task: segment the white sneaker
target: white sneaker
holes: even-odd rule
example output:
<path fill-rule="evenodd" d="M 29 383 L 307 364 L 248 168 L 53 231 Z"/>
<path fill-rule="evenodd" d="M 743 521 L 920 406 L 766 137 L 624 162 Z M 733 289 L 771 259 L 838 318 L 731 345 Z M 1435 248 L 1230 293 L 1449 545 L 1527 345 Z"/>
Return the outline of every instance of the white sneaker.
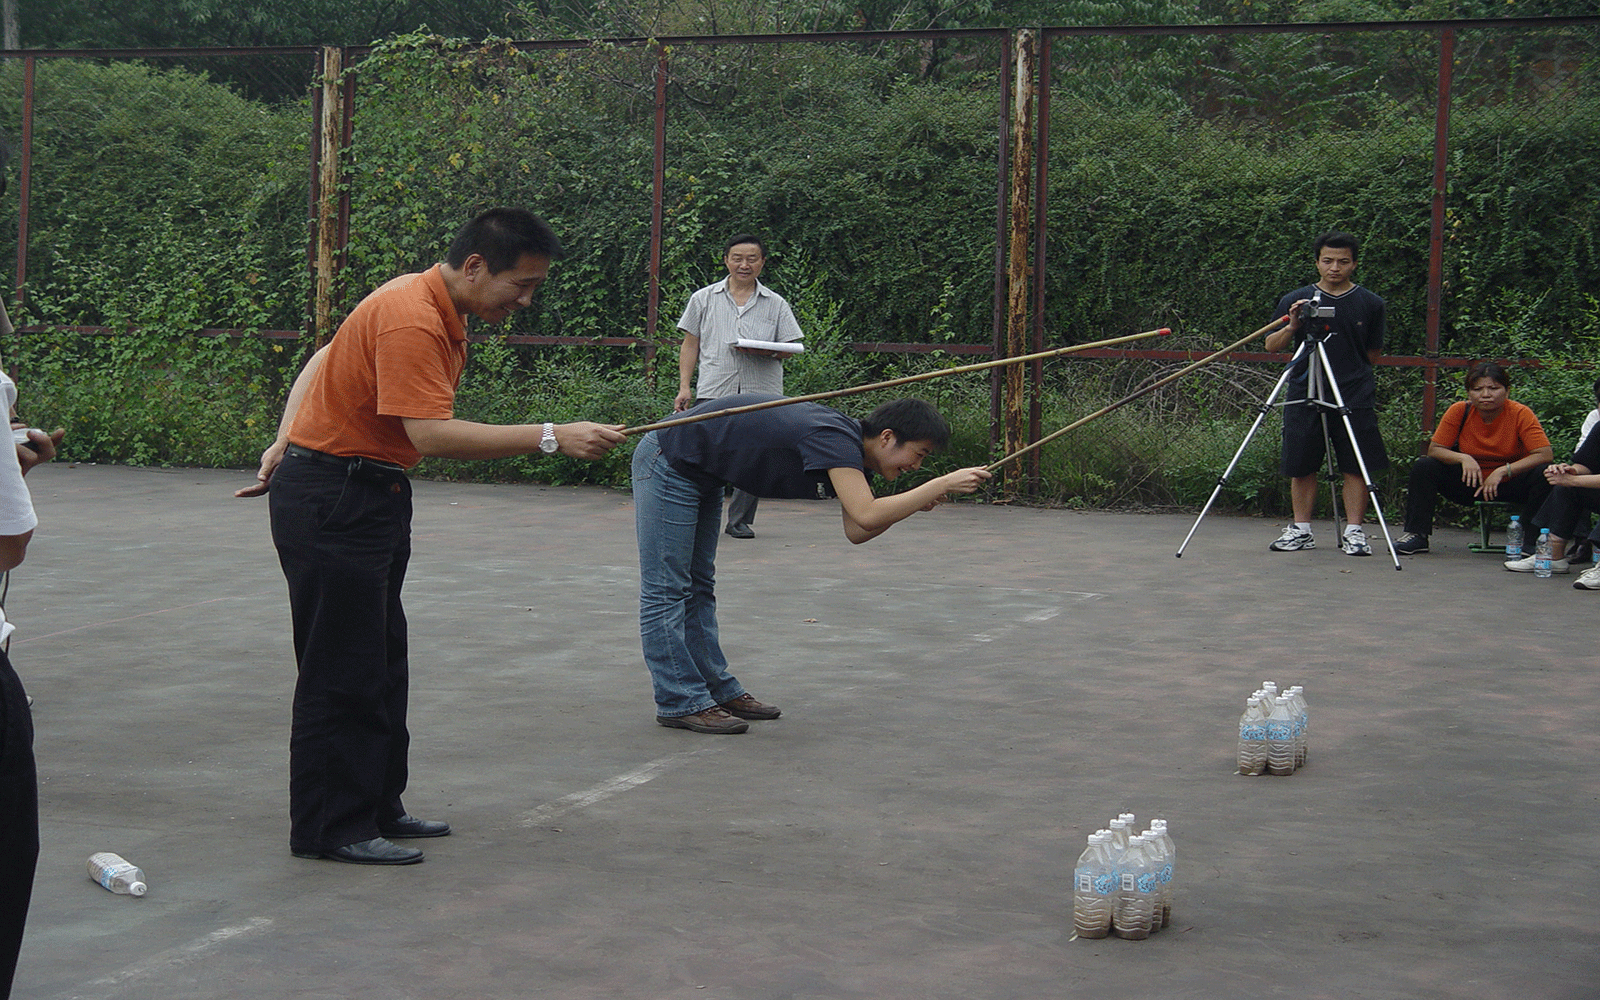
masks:
<path fill-rule="evenodd" d="M 1371 556 L 1372 550 L 1367 535 L 1361 527 L 1356 525 L 1348 525 L 1341 539 L 1341 549 L 1347 554 L 1353 556 Z"/>
<path fill-rule="evenodd" d="M 1506 569 L 1513 572 L 1534 573 L 1536 557 L 1531 555 L 1520 559 L 1507 561 L 1503 564 Z M 1551 560 L 1551 571 L 1553 575 L 1564 575 L 1570 573 L 1570 562 L 1565 558 Z"/>
<path fill-rule="evenodd" d="M 1315 548 L 1315 542 L 1311 532 L 1299 529 L 1292 522 L 1283 531 L 1279 538 L 1268 546 L 1273 551 L 1292 551 Z"/>
<path fill-rule="evenodd" d="M 1575 589 L 1594 590 L 1600 590 L 1600 563 L 1582 573 L 1573 585 Z"/>

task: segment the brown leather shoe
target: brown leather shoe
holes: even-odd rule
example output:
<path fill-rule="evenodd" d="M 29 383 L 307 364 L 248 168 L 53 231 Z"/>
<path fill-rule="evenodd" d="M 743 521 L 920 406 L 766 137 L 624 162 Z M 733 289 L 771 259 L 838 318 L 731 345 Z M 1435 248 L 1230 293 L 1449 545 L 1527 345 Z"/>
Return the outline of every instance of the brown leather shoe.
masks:
<path fill-rule="evenodd" d="M 719 706 L 734 717 L 750 720 L 769 720 L 778 718 L 782 711 L 776 706 L 760 702 L 747 692 L 728 702 L 723 703 Z"/>
<path fill-rule="evenodd" d="M 678 717 L 669 717 L 657 716 L 657 723 L 665 727 L 685 729 L 704 734 L 739 734 L 748 731 L 748 723 L 737 719 L 727 711 L 720 707 L 713 707 L 694 714 Z"/>

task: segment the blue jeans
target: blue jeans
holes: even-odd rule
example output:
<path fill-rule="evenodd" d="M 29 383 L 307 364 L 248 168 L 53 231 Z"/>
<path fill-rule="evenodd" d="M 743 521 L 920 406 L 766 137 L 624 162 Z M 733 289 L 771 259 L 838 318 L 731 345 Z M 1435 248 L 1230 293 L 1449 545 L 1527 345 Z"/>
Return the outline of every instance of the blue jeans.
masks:
<path fill-rule="evenodd" d="M 739 697 L 745 691 L 731 674 L 719 640 L 714 589 L 714 574 L 722 505 L 722 485 L 698 483 L 676 470 L 664 458 L 654 431 L 642 438 L 632 457 L 632 476 L 640 566 L 640 631 L 644 657 L 652 678 L 658 716 L 671 718 L 695 714 Z"/>

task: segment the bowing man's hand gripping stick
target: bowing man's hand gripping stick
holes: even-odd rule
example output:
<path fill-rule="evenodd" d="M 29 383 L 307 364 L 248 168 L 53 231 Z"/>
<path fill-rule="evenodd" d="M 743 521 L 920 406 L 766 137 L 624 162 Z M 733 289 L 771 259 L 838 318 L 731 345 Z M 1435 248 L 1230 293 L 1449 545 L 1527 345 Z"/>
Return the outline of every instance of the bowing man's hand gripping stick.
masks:
<path fill-rule="evenodd" d="M 1065 347 L 1027 355 L 999 359 L 893 379 L 887 381 L 795 397 L 788 397 L 729 408 L 627 428 L 620 431 L 625 435 L 643 434 L 650 431 L 798 403 L 816 401 L 889 388 L 935 378 L 1040 360 L 1091 349 L 1109 347 L 1157 336 L 1170 335 L 1170 328 L 1162 328 L 1133 335 Z"/>
<path fill-rule="evenodd" d="M 1112 411 L 1240 348 L 1251 341 L 1269 334 L 1288 320 L 1286 316 L 1274 320 L 1260 329 L 1228 346 L 1118 400 L 1058 430 L 986 467 L 986 471 L 992 472 L 1009 462 L 1037 449 L 1063 435 Z"/>

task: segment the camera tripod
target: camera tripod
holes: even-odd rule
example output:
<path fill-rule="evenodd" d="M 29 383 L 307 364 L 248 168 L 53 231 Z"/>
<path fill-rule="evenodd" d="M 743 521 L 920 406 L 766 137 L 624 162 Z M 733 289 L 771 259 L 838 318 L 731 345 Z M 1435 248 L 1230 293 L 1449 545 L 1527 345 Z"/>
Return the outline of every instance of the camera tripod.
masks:
<path fill-rule="evenodd" d="M 1358 465 L 1377 523 L 1381 529 L 1396 571 L 1402 567 L 1376 494 L 1376 490 L 1351 422 L 1349 412 L 1336 379 L 1332 377 L 1325 341 L 1337 332 L 1313 333 L 1310 322 L 1303 321 L 1307 333 L 1266 399 L 1259 407 L 1259 412 L 1195 522 L 1176 552 L 1176 557 L 1181 558 L 1185 549 L 1237 466 L 1246 448 L 1273 407 L 1303 405 L 1314 407 L 1319 414 L 1332 497 L 1332 507 L 1336 535 L 1342 537 L 1345 524 L 1342 509 L 1342 474 L 1338 468 L 1337 453 L 1333 445 L 1330 421 L 1335 415 L 1340 419 Z M 1307 392 L 1305 399 L 1276 402 L 1283 393 L 1295 366 L 1304 357 L 1308 362 Z M 1327 398 L 1331 389 L 1332 401 Z"/>

